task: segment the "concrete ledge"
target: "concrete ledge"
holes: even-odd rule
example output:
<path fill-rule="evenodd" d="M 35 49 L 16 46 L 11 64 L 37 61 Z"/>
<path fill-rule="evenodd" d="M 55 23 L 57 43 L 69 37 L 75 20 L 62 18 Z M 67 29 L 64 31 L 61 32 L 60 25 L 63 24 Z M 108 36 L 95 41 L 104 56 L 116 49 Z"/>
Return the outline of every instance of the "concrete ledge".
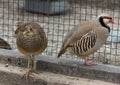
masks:
<path fill-rule="evenodd" d="M 64 59 L 58 59 L 54 57 L 46 56 L 37 56 L 36 59 L 36 64 L 37 70 L 50 72 L 62 74 L 70 76 L 85 78 L 90 79 L 96 79 L 105 81 L 110 82 L 116 83 L 120 83 L 120 67 L 116 66 L 107 65 L 99 64 L 95 66 L 87 67 L 89 66 L 84 66 L 81 61 L 70 60 Z M 3 63 L 22 67 L 26 67 L 27 61 L 26 57 L 25 57 L 17 51 L 12 51 L 0 49 L 0 62 Z"/>

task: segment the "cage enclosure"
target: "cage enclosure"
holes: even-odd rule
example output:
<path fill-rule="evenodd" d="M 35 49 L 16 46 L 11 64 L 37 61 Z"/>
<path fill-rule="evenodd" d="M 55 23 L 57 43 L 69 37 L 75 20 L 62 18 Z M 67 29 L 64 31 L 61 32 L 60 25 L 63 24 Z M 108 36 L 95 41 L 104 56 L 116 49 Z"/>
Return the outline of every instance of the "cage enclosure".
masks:
<path fill-rule="evenodd" d="M 25 7 L 24 7 L 26 11 L 34 12 L 46 14 L 58 14 L 65 13 L 68 9 L 69 11 L 69 6 L 70 8 L 68 1 L 66 0 L 25 0 Z"/>
<path fill-rule="evenodd" d="M 12 48 L 12 50 L 10 50 L 0 49 L 0 84 L 3 83 L 2 85 L 28 85 L 22 81 L 26 81 L 20 78 L 20 76 L 24 73 L 25 69 L 27 66 L 27 57 L 19 52 L 17 49 L 16 45 L 16 41 L 14 37 L 14 32 L 17 28 L 16 23 L 20 21 L 24 23 L 33 22 L 38 23 L 44 30 L 48 39 L 48 45 L 45 51 L 41 54 L 35 57 L 36 59 L 36 67 L 37 71 L 49 72 L 53 73 L 52 76 L 47 76 L 47 73 L 34 74 L 38 77 L 33 76 L 35 75 L 33 74 L 30 79 L 34 82 L 30 85 L 47 85 L 45 81 L 45 84 L 36 84 L 36 83 L 35 79 L 39 77 L 42 80 L 47 81 L 48 78 L 48 83 L 55 83 L 53 84 L 47 84 L 50 85 L 81 85 L 80 83 L 76 84 L 75 83 L 80 81 L 81 80 L 77 78 L 87 78 L 92 80 L 101 80 L 111 82 L 120 83 L 120 79 L 119 81 L 120 75 L 120 41 L 120 1 L 118 0 L 0 0 L 0 37 L 9 43 Z M 61 48 L 64 39 L 68 32 L 77 25 L 85 21 L 89 20 L 93 20 L 101 13 L 106 13 L 111 15 L 115 22 L 115 24 L 110 26 L 111 29 L 110 34 L 105 44 L 96 52 L 89 57 L 89 61 L 97 63 L 97 64 L 98 65 L 89 67 L 90 66 L 84 66 L 83 63 L 83 59 L 79 58 L 80 57 L 70 55 L 67 51 L 61 58 L 57 59 L 57 55 Z M 61 74 L 65 76 L 67 75 L 67 77 L 69 81 L 64 80 L 64 78 L 61 78 Z M 56 73 L 60 75 L 58 79 L 58 76 L 54 76 L 53 74 L 57 74 Z M 71 10 L 65 14 L 60 14 L 65 12 L 66 12 L 67 10 Z M 58 15 L 48 16 L 51 14 L 59 14 L 61 15 Z M 3 84 L 7 81 L 8 79 L 8 84 Z M 9 84 L 11 83 L 15 83 L 13 82 L 14 80 L 16 84 Z M 45 76 L 43 80 L 43 78 L 42 74 L 43 75 Z M 39 82 L 39 79 L 36 80 Z M 15 70 L 14 68 L 13 66 L 15 66 Z M 10 71 L 6 71 L 9 70 L 10 68 Z M 46 14 L 48 15 L 43 15 Z M 20 70 L 22 69 L 23 71 Z M 58 82 L 61 81 L 60 83 Z M 81 84 L 84 85 L 86 84 Z M 110 84 L 105 84 L 108 85 Z"/>

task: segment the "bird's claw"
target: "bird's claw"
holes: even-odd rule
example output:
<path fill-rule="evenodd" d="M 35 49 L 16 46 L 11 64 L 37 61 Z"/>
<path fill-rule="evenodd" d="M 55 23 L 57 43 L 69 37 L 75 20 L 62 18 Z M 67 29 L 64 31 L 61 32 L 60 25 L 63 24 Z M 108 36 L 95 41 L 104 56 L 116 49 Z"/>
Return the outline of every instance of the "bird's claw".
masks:
<path fill-rule="evenodd" d="M 29 76 L 32 72 L 32 70 L 31 69 L 27 69 L 26 73 L 21 77 L 24 78 L 29 82 Z"/>
<path fill-rule="evenodd" d="M 92 62 L 91 63 L 87 61 L 83 63 L 85 64 L 83 65 L 90 66 L 95 66 L 96 64 Z"/>

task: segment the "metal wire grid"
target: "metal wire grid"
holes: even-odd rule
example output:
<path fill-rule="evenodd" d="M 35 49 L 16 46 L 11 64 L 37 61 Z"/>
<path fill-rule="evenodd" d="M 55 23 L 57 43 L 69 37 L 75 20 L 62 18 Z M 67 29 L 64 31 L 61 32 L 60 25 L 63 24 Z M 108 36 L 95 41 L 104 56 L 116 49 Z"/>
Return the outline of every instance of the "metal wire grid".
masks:
<path fill-rule="evenodd" d="M 67 33 L 68 33 L 70 29 L 74 27 L 81 22 L 88 20 L 95 19 L 95 17 L 101 13 L 105 12 L 111 14 L 115 21 L 115 25 L 110 27 L 113 29 L 111 30 L 116 30 L 118 34 L 119 32 L 119 20 L 120 8 L 120 4 L 119 0 L 77 0 L 68 0 L 70 3 L 70 11 L 68 11 L 64 14 L 59 15 L 55 15 L 49 16 L 50 15 L 45 15 L 38 13 L 28 12 L 24 10 L 24 8 L 25 0 L 0 0 L 0 33 L 1 37 L 10 43 L 13 49 L 16 49 L 15 38 L 13 37 L 14 31 L 16 28 L 16 26 L 15 26 L 18 21 L 27 22 L 36 22 L 40 24 L 44 29 L 48 38 L 48 46 L 46 50 L 43 54 L 44 55 L 56 56 L 62 44 L 62 42 L 66 34 Z M 111 64 L 120 65 L 120 48 L 119 50 L 120 44 L 118 43 L 112 43 L 112 39 L 111 38 L 110 44 L 105 45 L 88 59 L 92 60 L 102 63 Z M 70 56 L 67 52 L 62 58 L 67 58 L 78 59 L 78 58 Z M 120 35 L 117 34 L 117 36 L 114 36 L 115 37 L 118 39 L 120 36 Z M 113 38 L 113 33 L 112 32 L 110 36 L 112 36 Z M 61 0 L 56 0 L 59 1 Z"/>

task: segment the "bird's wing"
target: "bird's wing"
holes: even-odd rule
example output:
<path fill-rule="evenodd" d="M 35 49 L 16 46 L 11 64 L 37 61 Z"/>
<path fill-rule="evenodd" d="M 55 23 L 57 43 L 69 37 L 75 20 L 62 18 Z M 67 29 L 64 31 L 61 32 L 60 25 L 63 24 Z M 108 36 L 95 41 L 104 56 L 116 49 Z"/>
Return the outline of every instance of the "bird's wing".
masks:
<path fill-rule="evenodd" d="M 63 44 L 64 44 L 63 47 L 74 43 L 77 41 L 84 35 L 94 29 L 92 29 L 94 26 L 93 22 L 86 22 L 84 23 L 83 23 L 79 25 L 78 25 L 70 31 L 66 37 L 65 38 Z"/>

